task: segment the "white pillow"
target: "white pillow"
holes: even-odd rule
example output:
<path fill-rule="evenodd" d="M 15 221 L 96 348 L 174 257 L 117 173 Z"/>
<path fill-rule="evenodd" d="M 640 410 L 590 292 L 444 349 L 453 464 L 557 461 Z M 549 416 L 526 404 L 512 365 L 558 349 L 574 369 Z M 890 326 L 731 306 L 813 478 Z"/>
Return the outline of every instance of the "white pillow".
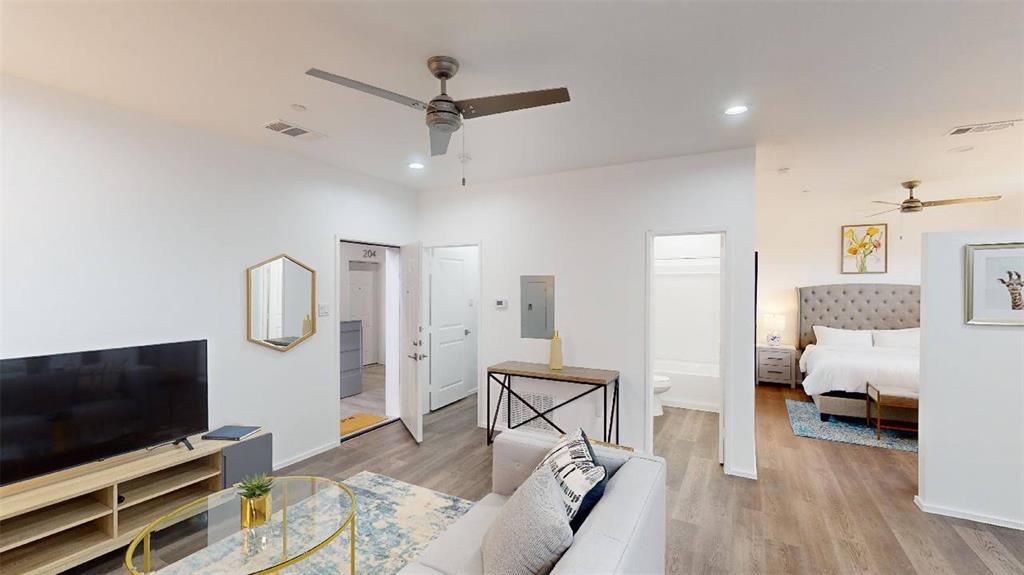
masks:
<path fill-rule="evenodd" d="M 874 330 L 872 333 L 874 346 L 876 347 L 910 349 L 920 349 L 920 328 L 909 328 L 907 329 L 881 330 Z"/>
<path fill-rule="evenodd" d="M 872 347 L 873 343 L 871 330 L 848 330 L 815 325 L 813 328 L 817 344 L 825 346 L 852 347 Z"/>

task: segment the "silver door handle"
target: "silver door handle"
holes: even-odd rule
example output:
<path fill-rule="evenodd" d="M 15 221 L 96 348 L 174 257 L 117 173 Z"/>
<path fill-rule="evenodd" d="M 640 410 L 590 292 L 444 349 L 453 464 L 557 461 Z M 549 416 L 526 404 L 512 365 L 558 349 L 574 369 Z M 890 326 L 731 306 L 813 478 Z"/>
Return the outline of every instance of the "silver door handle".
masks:
<path fill-rule="evenodd" d="M 417 354 L 408 354 L 407 357 L 414 360 L 414 361 L 418 361 L 418 357 Z"/>

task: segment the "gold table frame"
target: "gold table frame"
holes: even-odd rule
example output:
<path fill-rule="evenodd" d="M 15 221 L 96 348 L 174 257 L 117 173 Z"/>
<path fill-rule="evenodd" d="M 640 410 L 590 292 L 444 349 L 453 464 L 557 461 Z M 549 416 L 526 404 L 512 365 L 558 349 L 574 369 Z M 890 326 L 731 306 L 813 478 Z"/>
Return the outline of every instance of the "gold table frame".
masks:
<path fill-rule="evenodd" d="M 305 552 L 267 568 L 252 572 L 246 575 L 263 575 L 277 572 L 282 569 L 299 562 L 313 555 L 331 543 L 348 528 L 350 532 L 350 575 L 356 575 L 356 523 L 355 519 L 356 501 L 353 491 L 343 483 L 327 478 L 312 476 L 284 476 L 273 479 L 305 479 L 333 484 L 347 494 L 351 502 L 351 506 L 348 516 L 334 532 L 323 541 Z M 146 575 L 151 572 L 151 536 L 155 529 L 163 524 L 166 520 L 207 502 L 211 496 L 236 489 L 232 487 L 203 497 L 179 507 L 147 524 L 128 546 L 125 556 L 125 568 L 133 575 Z M 138 570 L 134 565 L 133 554 L 141 542 L 143 546 L 143 570 Z M 283 522 L 287 522 L 287 490 L 282 510 L 284 514 Z M 288 534 L 285 530 L 285 542 Z"/>

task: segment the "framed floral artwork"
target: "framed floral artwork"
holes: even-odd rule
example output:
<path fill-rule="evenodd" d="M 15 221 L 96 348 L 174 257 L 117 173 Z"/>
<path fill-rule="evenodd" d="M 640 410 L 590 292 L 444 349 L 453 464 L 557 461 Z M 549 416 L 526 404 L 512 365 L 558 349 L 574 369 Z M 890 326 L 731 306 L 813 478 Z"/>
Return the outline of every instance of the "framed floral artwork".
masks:
<path fill-rule="evenodd" d="M 841 258 L 841 274 L 862 274 L 887 273 L 887 261 L 888 237 L 886 224 L 842 225 L 841 232 L 842 249 Z"/>
<path fill-rule="evenodd" d="M 997 325 L 1024 326 L 1024 248 L 1024 243 L 996 243 L 994 244 L 973 244 L 965 246 L 965 323 L 977 325 Z"/>

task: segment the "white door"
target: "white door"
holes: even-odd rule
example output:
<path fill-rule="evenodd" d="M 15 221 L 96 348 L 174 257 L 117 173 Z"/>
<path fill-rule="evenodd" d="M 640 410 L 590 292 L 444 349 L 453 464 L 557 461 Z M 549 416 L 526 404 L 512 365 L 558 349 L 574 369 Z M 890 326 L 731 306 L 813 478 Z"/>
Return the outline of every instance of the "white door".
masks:
<path fill-rule="evenodd" d="M 471 361 L 468 337 L 471 332 L 467 320 L 470 310 L 470 297 L 468 286 L 467 262 L 468 250 L 457 248 L 434 248 L 431 259 L 430 296 L 430 377 L 428 386 L 430 410 L 435 410 L 464 398 L 474 390 L 475 382 L 467 379 L 467 364 Z"/>
<path fill-rule="evenodd" d="M 422 300 L 421 251 L 420 243 L 401 247 L 400 255 L 402 268 L 402 302 L 400 315 L 402 356 L 400 371 L 400 418 L 418 444 L 422 442 L 422 432 L 423 416 L 420 405 L 420 386 L 428 377 L 426 363 L 422 360 L 427 359 L 426 349 L 423 345 L 423 325 L 421 310 L 425 308 Z"/>
<path fill-rule="evenodd" d="M 363 365 L 378 363 L 378 351 L 377 318 L 379 317 L 377 303 L 376 271 L 366 270 L 353 270 L 349 272 L 350 284 L 351 320 L 362 320 L 363 336 Z"/>

